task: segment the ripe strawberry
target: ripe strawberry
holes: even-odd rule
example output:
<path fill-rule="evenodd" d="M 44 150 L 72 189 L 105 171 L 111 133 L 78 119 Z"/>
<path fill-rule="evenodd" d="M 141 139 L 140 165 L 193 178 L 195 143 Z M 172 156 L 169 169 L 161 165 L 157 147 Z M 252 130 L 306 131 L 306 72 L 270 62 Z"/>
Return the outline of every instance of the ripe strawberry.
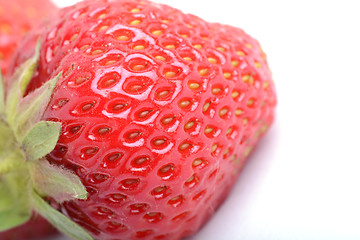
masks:
<path fill-rule="evenodd" d="M 27 89 L 29 95 L 47 81 L 62 73 L 41 119 L 62 123 L 62 130 L 55 149 L 46 157 L 50 163 L 71 171 L 79 177 L 88 191 L 87 200 L 57 201 L 61 211 L 90 232 L 97 239 L 178 239 L 196 232 L 207 220 L 227 195 L 247 157 L 258 141 L 272 123 L 276 100 L 274 87 L 266 58 L 257 41 L 238 28 L 210 23 L 167 6 L 144 1 L 128 0 L 115 0 L 109 1 L 96 0 L 82 2 L 72 7 L 63 9 L 41 35 L 41 44 L 39 65 Z M 32 54 L 29 46 L 37 37 L 37 31 L 18 50 L 15 66 Z"/>
<path fill-rule="evenodd" d="M 13 53 L 16 49 L 24 34 L 33 28 L 41 22 L 43 18 L 55 12 L 56 8 L 49 0 L 0 0 L 0 66 L 1 70 L 5 73 L 9 65 L 10 60 Z"/>

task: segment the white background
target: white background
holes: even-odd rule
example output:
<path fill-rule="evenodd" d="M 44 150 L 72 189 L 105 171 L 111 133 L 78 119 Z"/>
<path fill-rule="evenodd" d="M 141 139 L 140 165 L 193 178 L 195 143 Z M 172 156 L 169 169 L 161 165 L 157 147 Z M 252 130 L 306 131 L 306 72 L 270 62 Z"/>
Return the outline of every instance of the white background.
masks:
<path fill-rule="evenodd" d="M 304 0 L 300 1 L 278 0 L 213 0 L 155 0 L 158 2 L 167 3 L 188 13 L 192 13 L 209 21 L 225 23 L 242 28 L 260 41 L 267 54 L 277 88 L 278 98 L 277 118 L 274 125 L 250 158 L 231 195 L 210 221 L 192 240 L 356 240 L 360 239 L 360 114 L 360 14 L 360 1 L 336 1 Z M 55 0 L 59 5 L 66 6 L 75 1 Z"/>

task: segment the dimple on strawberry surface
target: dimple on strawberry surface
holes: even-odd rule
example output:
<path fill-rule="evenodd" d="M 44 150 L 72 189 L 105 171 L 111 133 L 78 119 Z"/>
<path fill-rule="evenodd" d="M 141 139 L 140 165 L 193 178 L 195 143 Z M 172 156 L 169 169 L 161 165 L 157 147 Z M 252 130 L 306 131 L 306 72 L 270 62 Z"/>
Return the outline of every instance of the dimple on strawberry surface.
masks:
<path fill-rule="evenodd" d="M 60 11 L 50 24 L 42 28 L 40 62 L 37 71 L 28 88 L 29 93 L 62 71 L 62 75 L 42 119 L 62 122 L 62 131 L 56 147 L 47 158 L 53 164 L 65 167 L 78 175 L 89 193 L 87 200 L 76 200 L 59 204 L 59 209 L 87 230 L 97 239 L 105 240 L 122 239 L 178 239 L 196 232 L 214 212 L 227 195 L 247 157 L 273 121 L 276 102 L 274 86 L 265 55 L 257 41 L 240 29 L 230 26 L 206 22 L 199 18 L 167 6 L 146 1 L 126 0 L 101 1 L 101 0 L 83 2 Z M 32 54 L 30 46 L 38 36 L 37 30 L 21 45 L 14 62 L 19 63 Z"/>
<path fill-rule="evenodd" d="M 43 19 L 56 11 L 56 7 L 48 0 L 0 0 L 0 67 L 3 72 L 6 73 L 9 66 L 11 57 L 18 45 L 24 35 L 33 28 L 40 23 Z"/>

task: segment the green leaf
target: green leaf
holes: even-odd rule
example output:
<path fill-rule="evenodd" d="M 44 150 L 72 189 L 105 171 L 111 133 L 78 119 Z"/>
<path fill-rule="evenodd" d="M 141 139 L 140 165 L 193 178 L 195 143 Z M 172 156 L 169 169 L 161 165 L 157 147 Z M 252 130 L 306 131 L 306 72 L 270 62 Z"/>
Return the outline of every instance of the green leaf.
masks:
<path fill-rule="evenodd" d="M 31 211 L 29 205 L 22 201 L 27 198 L 25 197 L 22 199 L 16 199 L 17 196 L 12 193 L 11 187 L 6 180 L 6 178 L 2 178 L 0 182 L 0 232 L 7 230 L 20 225 L 26 222 L 30 219 L 31 215 Z"/>
<path fill-rule="evenodd" d="M 33 163 L 30 169 L 31 176 L 34 188 L 36 189 L 38 193 L 44 196 L 49 196 L 53 198 L 58 202 L 62 202 L 77 199 L 87 199 L 87 193 L 86 189 L 81 182 L 78 176 L 60 167 L 51 164 L 46 160 L 41 160 Z"/>
<path fill-rule="evenodd" d="M 46 202 L 34 191 L 32 194 L 32 204 L 36 212 L 37 212 L 50 222 L 54 226 L 61 232 L 70 237 L 77 240 L 93 240 L 95 239 L 76 223 L 52 207 Z"/>
<path fill-rule="evenodd" d="M 4 82 L 3 77 L 0 69 L 0 114 L 3 114 L 5 110 L 5 95 Z"/>
<path fill-rule="evenodd" d="M 22 213 L 23 212 L 17 212 L 16 209 L 12 209 L 8 210 L 2 211 L 0 213 L 0 232 L 3 231 L 5 231 L 23 224 L 29 220 L 31 216 L 31 214 L 30 212 L 26 212 Z"/>
<path fill-rule="evenodd" d="M 26 135 L 22 143 L 22 147 L 24 150 L 27 160 L 36 160 L 41 158 L 45 156 L 52 151 L 55 147 L 60 135 L 61 129 L 61 123 L 57 122 L 45 121 L 40 121 L 32 127 Z"/>
<path fill-rule="evenodd" d="M 32 58 L 29 59 L 17 69 L 11 80 L 12 85 L 6 99 L 6 109 L 7 122 L 12 123 L 16 117 L 16 111 L 19 101 L 23 96 L 30 81 L 38 64 L 40 53 L 40 43 L 38 42 L 35 52 Z"/>
<path fill-rule="evenodd" d="M 16 119 L 14 119 L 15 123 L 15 127 L 17 139 L 20 139 L 29 129 L 33 127 L 34 124 L 40 120 L 46 107 L 47 107 L 53 93 L 53 91 L 62 73 L 59 73 L 58 75 L 33 92 L 26 96 L 19 104 L 16 115 Z"/>

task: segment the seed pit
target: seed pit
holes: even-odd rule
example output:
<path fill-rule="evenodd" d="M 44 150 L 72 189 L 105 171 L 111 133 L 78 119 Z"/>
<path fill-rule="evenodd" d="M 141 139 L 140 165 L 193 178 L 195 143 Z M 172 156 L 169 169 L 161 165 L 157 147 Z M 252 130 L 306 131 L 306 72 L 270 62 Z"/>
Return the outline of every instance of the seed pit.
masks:
<path fill-rule="evenodd" d="M 182 205 L 185 200 L 183 196 L 184 195 L 181 195 L 177 196 L 173 198 L 168 201 L 168 204 L 176 208 L 177 207 L 181 205 Z"/>
<path fill-rule="evenodd" d="M 111 130 L 111 128 L 109 127 L 102 127 L 97 130 L 99 134 L 100 135 L 104 135 L 110 132 Z"/>
<path fill-rule="evenodd" d="M 201 169 L 208 165 L 208 162 L 202 159 L 198 158 L 199 159 L 195 159 L 192 164 L 193 169 Z"/>
<path fill-rule="evenodd" d="M 219 112 L 219 116 L 221 117 L 225 117 L 229 112 L 229 109 L 227 108 L 222 108 Z"/>
<path fill-rule="evenodd" d="M 237 117 L 241 115 L 243 112 L 243 110 L 242 110 L 238 108 L 238 109 L 235 110 L 235 116 L 237 116 Z"/>
<path fill-rule="evenodd" d="M 112 73 L 108 73 L 101 77 L 98 84 L 98 88 L 101 89 L 105 89 L 110 88 L 116 85 L 121 78 L 121 76 L 116 72 L 110 72 Z"/>
<path fill-rule="evenodd" d="M 152 142 L 153 145 L 158 147 L 159 146 L 160 146 L 166 143 L 166 139 L 158 138 L 160 139 L 154 139 Z"/>
<path fill-rule="evenodd" d="M 155 198 L 156 199 L 162 199 L 170 195 L 171 193 L 170 189 L 166 186 L 161 186 L 154 188 L 151 192 L 151 193 Z"/>
<path fill-rule="evenodd" d="M 139 131 L 136 131 L 128 133 L 127 138 L 131 140 L 138 138 L 140 135 L 141 137 L 141 132 Z"/>
<path fill-rule="evenodd" d="M 133 178 L 129 178 L 129 179 L 122 180 L 120 183 L 120 189 L 125 190 L 130 190 L 128 191 L 134 190 L 139 186 L 140 182 L 140 180 L 138 179 Z"/>
<path fill-rule="evenodd" d="M 184 184 L 186 187 L 191 188 L 195 187 L 199 182 L 199 179 L 197 175 L 195 174 L 193 174 L 189 179 L 188 178 Z"/>
<path fill-rule="evenodd" d="M 145 203 L 135 203 L 137 204 L 133 204 L 128 207 L 129 209 L 130 214 L 139 214 L 145 212 L 149 207 L 149 205 Z"/>
<path fill-rule="evenodd" d="M 175 118 L 176 117 L 170 116 L 168 116 L 161 119 L 162 124 L 167 125 L 173 122 Z"/>
<path fill-rule="evenodd" d="M 93 108 L 95 104 L 95 101 L 92 101 L 92 102 L 84 104 L 81 108 L 83 112 L 86 112 Z"/>

